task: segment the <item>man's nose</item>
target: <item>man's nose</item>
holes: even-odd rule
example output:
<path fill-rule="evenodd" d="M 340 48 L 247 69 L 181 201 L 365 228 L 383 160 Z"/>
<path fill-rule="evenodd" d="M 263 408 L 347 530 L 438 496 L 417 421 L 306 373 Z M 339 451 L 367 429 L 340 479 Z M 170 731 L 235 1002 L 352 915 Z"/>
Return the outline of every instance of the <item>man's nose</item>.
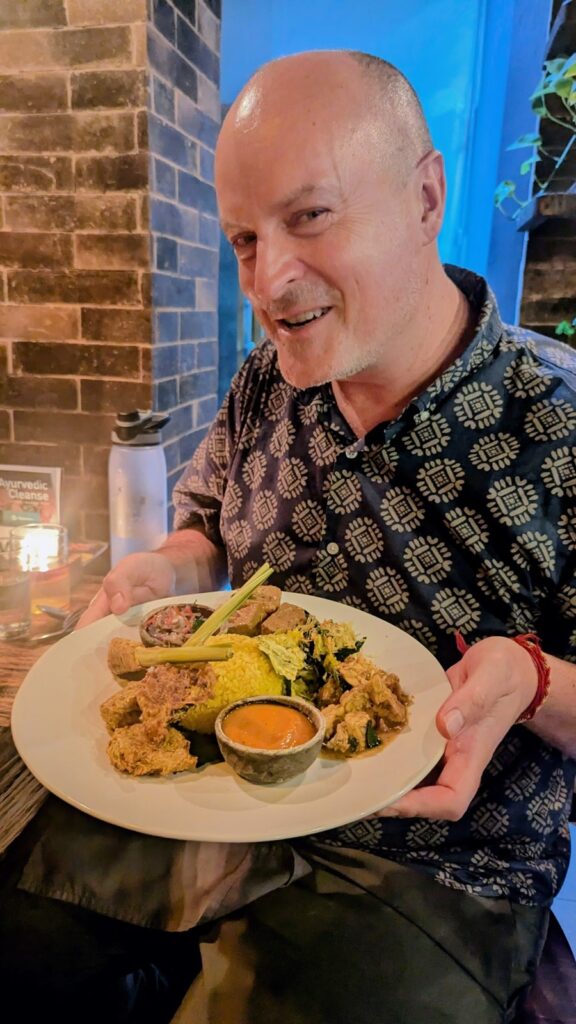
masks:
<path fill-rule="evenodd" d="M 288 240 L 258 240 L 252 290 L 258 303 L 265 306 L 281 297 L 287 286 L 296 281 L 300 280 L 303 274 L 303 265 L 299 259 L 295 250 Z"/>

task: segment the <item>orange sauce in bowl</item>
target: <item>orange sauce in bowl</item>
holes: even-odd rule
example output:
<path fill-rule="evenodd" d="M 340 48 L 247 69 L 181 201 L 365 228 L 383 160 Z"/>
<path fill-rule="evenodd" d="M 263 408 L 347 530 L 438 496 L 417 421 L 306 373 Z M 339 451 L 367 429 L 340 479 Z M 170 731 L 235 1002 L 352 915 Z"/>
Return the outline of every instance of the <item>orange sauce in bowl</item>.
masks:
<path fill-rule="evenodd" d="M 306 715 L 286 705 L 265 702 L 244 705 L 231 711 L 223 720 L 223 731 L 232 741 L 249 747 L 272 750 L 288 749 L 306 743 L 314 737 L 316 730 Z"/>

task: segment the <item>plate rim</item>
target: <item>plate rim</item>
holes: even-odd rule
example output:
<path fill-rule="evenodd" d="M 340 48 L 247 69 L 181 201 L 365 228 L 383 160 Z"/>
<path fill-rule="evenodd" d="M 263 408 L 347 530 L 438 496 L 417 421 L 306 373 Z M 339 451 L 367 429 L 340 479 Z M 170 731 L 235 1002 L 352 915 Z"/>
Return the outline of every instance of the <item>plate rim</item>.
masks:
<path fill-rule="evenodd" d="M 316 827 L 307 822 L 304 830 L 295 830 L 295 824 L 254 835 L 236 834 L 231 820 L 228 833 L 224 825 L 211 833 L 207 827 L 200 836 L 196 830 L 178 824 L 170 828 L 127 820 L 120 814 L 93 807 L 90 803 L 68 792 L 45 775 L 26 749 L 27 740 L 22 745 L 21 718 L 27 697 L 26 690 L 35 685 L 44 659 L 51 660 L 59 646 L 61 654 L 65 644 L 72 646 L 75 638 L 84 634 L 84 629 L 62 639 L 45 651 L 30 669 L 21 684 L 14 699 L 12 711 L 12 730 L 14 743 L 20 756 L 30 771 L 48 791 L 63 801 L 97 819 L 126 830 L 165 838 L 188 841 L 241 843 L 275 841 L 312 835 L 348 826 L 356 821 L 364 819 L 398 799 L 424 779 L 442 757 L 446 741 L 431 722 L 438 747 L 434 756 L 408 776 L 403 784 L 396 789 L 392 799 L 382 800 L 370 809 L 362 809 L 352 817 L 349 811 L 343 811 L 341 819 L 331 818 L 330 823 L 320 822 Z M 195 599 L 208 603 L 225 599 L 227 591 L 210 591 L 194 595 L 181 595 L 155 599 L 132 608 L 126 616 L 108 615 L 84 628 L 95 633 L 104 632 L 101 640 L 92 645 L 91 651 L 97 650 L 97 645 L 111 639 L 104 626 L 113 626 L 115 632 L 136 627 L 140 617 L 155 607 Z M 298 592 L 283 591 L 281 595 L 304 607 L 308 601 L 325 603 L 339 609 L 363 616 L 401 636 L 403 640 L 421 652 L 441 671 L 445 685 L 437 703 L 436 711 L 452 692 L 446 674 L 435 656 L 418 640 L 391 622 L 360 608 L 317 595 Z M 122 781 L 160 786 L 171 780 L 183 780 L 181 784 L 195 782 L 194 773 L 180 773 L 169 777 L 147 776 L 138 778 L 131 776 L 121 777 Z M 204 770 L 209 777 L 211 768 L 217 768 L 228 776 L 235 777 L 229 766 L 209 765 Z M 385 754 L 387 747 L 359 759 L 365 763 Z M 352 759 L 337 760 L 329 759 L 334 763 L 353 766 L 359 762 Z M 230 818 L 230 810 L 221 810 L 218 815 L 225 820 Z M 192 803 L 184 805 L 193 814 L 199 811 Z M 102 734 L 106 736 L 105 727 L 102 721 Z M 433 688 L 440 690 L 440 681 Z M 347 621 L 344 615 L 339 621 Z M 401 734 L 392 741 L 397 742 Z M 260 790 L 265 787 L 251 787 Z"/>

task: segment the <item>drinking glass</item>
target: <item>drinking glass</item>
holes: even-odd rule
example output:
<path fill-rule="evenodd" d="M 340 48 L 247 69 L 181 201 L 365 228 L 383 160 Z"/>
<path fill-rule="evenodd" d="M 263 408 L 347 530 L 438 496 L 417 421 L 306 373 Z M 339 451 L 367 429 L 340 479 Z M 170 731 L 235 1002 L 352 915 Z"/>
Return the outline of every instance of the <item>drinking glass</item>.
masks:
<path fill-rule="evenodd" d="M 70 582 L 70 570 L 68 554 L 68 535 L 65 527 L 54 524 L 29 524 L 14 528 L 10 533 L 10 541 L 15 558 L 20 569 L 29 575 L 31 591 L 30 595 L 32 616 L 44 615 L 42 605 L 65 613 L 70 610 L 71 587 Z"/>
<path fill-rule="evenodd" d="M 29 634 L 31 622 L 30 579 L 29 574 L 21 570 L 13 555 L 9 540 L 6 550 L 0 557 L 0 640 L 8 640 Z"/>

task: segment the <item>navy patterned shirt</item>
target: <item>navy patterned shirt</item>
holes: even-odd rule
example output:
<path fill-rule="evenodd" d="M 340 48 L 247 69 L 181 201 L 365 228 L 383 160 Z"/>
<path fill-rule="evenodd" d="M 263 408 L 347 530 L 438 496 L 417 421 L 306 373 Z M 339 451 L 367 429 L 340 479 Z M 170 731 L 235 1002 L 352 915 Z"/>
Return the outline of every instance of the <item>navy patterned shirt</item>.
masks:
<path fill-rule="evenodd" d="M 446 268 L 477 312 L 477 331 L 464 353 L 393 421 L 380 424 L 359 441 L 338 410 L 330 385 L 295 390 L 281 378 L 273 345 L 267 341 L 250 355 L 234 380 L 228 398 L 175 490 L 176 527 L 200 527 L 215 544 L 226 547 L 231 585 L 240 586 L 265 559 L 277 569 L 273 581 L 286 590 L 315 594 L 352 605 L 388 620 L 416 637 L 447 667 L 458 659 L 453 634 L 458 628 L 469 643 L 487 636 L 537 632 L 547 652 L 576 662 L 576 353 L 561 343 L 501 323 L 493 295 L 484 280 L 467 271 Z M 576 764 L 520 725 L 511 729 L 485 770 L 479 792 L 459 822 L 412 819 L 371 819 L 321 835 L 321 842 L 360 848 L 431 872 L 440 883 L 484 896 L 503 896 L 528 904 L 548 903 L 561 885 L 569 858 L 568 816 Z"/>

